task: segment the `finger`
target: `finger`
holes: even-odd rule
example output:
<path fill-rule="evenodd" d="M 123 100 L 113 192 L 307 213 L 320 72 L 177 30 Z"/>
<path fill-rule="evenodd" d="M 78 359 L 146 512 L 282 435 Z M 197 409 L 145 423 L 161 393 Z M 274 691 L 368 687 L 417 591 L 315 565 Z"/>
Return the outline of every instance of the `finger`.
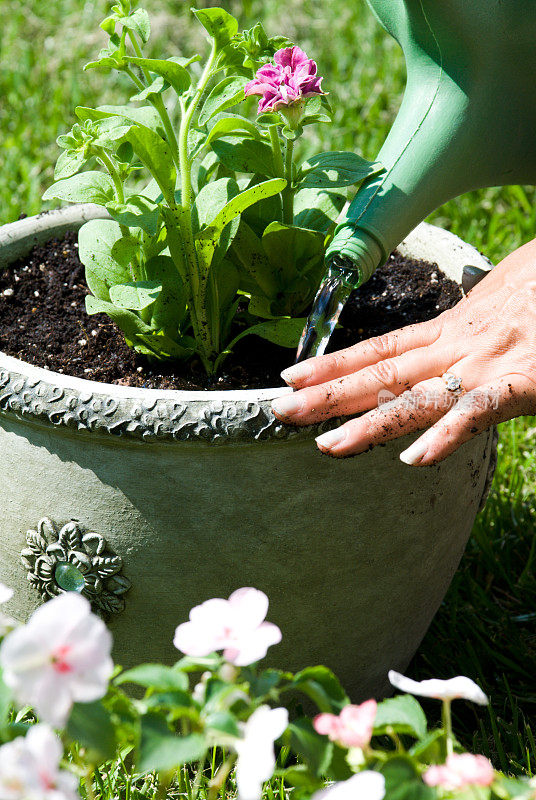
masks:
<path fill-rule="evenodd" d="M 344 457 L 358 454 L 375 446 L 419 430 L 425 429 L 437 421 L 452 405 L 454 398 L 445 388 L 445 382 L 440 378 L 434 378 L 422 383 L 388 402 L 383 402 L 375 409 L 332 430 L 317 437 L 316 441 L 319 448 L 323 452 L 336 457 Z"/>
<path fill-rule="evenodd" d="M 359 371 L 365 367 L 400 355 L 412 349 L 428 346 L 435 343 L 439 337 L 440 325 L 436 319 L 427 322 L 411 325 L 390 333 L 369 339 L 337 352 L 322 356 L 308 359 L 284 370 L 281 374 L 283 380 L 294 388 L 300 388 L 321 383 Z"/>
<path fill-rule="evenodd" d="M 446 348 L 432 347 L 423 347 L 407 352 L 400 356 L 379 362 L 350 375 L 332 381 L 302 389 L 275 399 L 272 404 L 272 409 L 277 418 L 300 425 L 313 423 L 335 416 L 354 414 L 377 407 L 379 394 L 387 391 L 397 396 L 422 381 L 442 374 L 453 362 L 452 351 Z"/>
<path fill-rule="evenodd" d="M 492 426 L 521 415 L 534 412 L 534 395 L 527 390 L 527 379 L 520 375 L 509 375 L 474 389 L 461 397 L 454 407 L 443 416 L 425 433 L 400 455 L 401 460 L 408 464 L 416 466 L 425 466 L 435 464 L 443 460 L 463 444 Z"/>

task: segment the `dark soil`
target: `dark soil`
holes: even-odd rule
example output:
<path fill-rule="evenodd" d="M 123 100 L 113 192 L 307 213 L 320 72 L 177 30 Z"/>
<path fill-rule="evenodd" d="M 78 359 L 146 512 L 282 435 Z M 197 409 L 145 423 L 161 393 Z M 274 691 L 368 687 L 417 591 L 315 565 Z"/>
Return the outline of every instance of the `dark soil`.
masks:
<path fill-rule="evenodd" d="M 281 385 L 280 371 L 294 361 L 294 351 L 277 347 L 255 336 L 246 337 L 226 361 L 223 374 L 213 382 L 209 382 L 200 363 L 194 360 L 188 364 L 148 362 L 144 357 L 137 355 L 125 344 L 121 333 L 105 315 L 87 316 L 84 301 L 87 292 L 83 267 L 79 261 L 75 233 L 38 247 L 0 276 L 0 348 L 7 354 L 44 368 L 96 381 L 150 388 L 183 389 L 226 389 L 271 387 Z M 405 259 L 395 252 L 367 284 L 353 294 L 341 316 L 341 327 L 335 331 L 329 348 L 334 350 L 411 323 L 431 319 L 457 302 L 462 296 L 457 284 L 444 276 L 435 265 Z"/>

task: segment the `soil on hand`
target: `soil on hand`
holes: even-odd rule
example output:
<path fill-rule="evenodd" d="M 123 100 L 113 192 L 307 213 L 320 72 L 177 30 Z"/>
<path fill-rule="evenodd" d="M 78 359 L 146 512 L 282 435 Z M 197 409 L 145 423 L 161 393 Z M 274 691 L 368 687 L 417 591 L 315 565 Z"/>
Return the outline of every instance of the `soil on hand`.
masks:
<path fill-rule="evenodd" d="M 121 331 L 103 314 L 88 316 L 85 310 L 86 287 L 83 267 L 78 257 L 76 234 L 70 234 L 33 249 L 31 253 L 0 274 L 0 349 L 9 355 L 47 369 L 91 380 L 138 387 L 168 389 L 220 389 L 265 388 L 282 385 L 280 371 L 294 362 L 295 351 L 275 346 L 256 336 L 245 337 L 225 362 L 222 373 L 218 378 L 209 381 L 200 362 L 149 362 L 145 357 L 138 355 L 125 344 Z M 353 293 L 341 316 L 340 326 L 333 334 L 328 352 L 415 322 L 429 320 L 455 304 L 462 296 L 457 284 L 443 275 L 436 265 L 404 258 L 395 252 L 384 267 L 379 268 L 369 282 Z"/>

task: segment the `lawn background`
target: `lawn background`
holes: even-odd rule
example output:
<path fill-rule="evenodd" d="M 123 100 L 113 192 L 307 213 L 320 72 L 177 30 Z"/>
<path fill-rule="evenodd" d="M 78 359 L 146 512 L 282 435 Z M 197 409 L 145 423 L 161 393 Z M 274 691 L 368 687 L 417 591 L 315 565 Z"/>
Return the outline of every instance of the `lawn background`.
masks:
<path fill-rule="evenodd" d="M 476 522 L 473 537 L 447 597 L 411 668 L 412 675 L 447 677 L 462 673 L 477 679 L 492 698 L 491 710 L 475 712 L 461 703 L 454 709 L 464 745 L 491 756 L 497 766 L 510 771 L 536 771 L 536 549 L 534 499 L 535 463 L 531 445 L 536 429 L 536 419 L 526 418 L 501 425 L 498 470 L 487 506 Z M 42 191 L 50 184 L 58 151 L 54 140 L 74 123 L 74 106 L 126 102 L 130 92 L 121 76 L 104 77 L 92 71 L 84 73 L 81 68 L 106 42 L 98 24 L 108 9 L 106 2 L 83 0 L 0 0 L 0 225 L 51 206 L 41 202 Z M 335 111 L 335 126 L 320 126 L 307 144 L 310 154 L 321 149 L 351 149 L 373 158 L 377 153 L 401 102 L 405 74 L 403 59 L 396 43 L 380 29 L 362 0 L 245 0 L 241 2 L 219 2 L 238 17 L 246 28 L 261 20 L 269 33 L 285 33 L 317 61 Z M 535 235 L 535 188 L 509 187 L 471 193 L 440 208 L 429 219 L 472 243 L 495 262 Z M 204 46 L 203 33 L 190 18 L 189 6 L 204 7 L 218 3 L 148 0 L 144 4 L 152 16 L 153 32 L 148 53 L 162 56 L 187 55 Z"/>

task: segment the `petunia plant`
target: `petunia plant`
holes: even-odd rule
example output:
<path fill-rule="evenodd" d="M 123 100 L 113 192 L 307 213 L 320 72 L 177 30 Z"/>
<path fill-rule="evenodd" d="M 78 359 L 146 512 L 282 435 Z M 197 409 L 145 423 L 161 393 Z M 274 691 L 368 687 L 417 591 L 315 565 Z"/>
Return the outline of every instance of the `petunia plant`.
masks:
<path fill-rule="evenodd" d="M 395 672 L 388 674 L 392 684 L 409 694 L 352 704 L 334 674 L 325 667 L 306 667 L 296 674 L 257 665 L 282 638 L 279 627 L 267 621 L 268 599 L 262 591 L 247 587 L 233 592 L 228 599 L 213 598 L 192 609 L 189 620 L 177 626 L 173 643 L 182 656 L 172 667 L 151 662 L 124 671 L 111 661 L 112 638 L 101 619 L 92 612 L 89 601 L 75 592 L 64 592 L 36 610 L 25 626 L 1 616 L 0 672 L 0 797 L 9 800 L 75 800 L 80 796 L 95 800 L 116 795 L 105 776 L 121 770 L 132 796 L 163 798 L 180 794 L 189 798 L 261 800 L 265 781 L 277 781 L 277 795 L 308 800 L 535 800 L 535 781 L 501 776 L 485 756 L 462 752 L 450 723 L 450 704 L 459 698 L 485 705 L 489 700 L 474 682 L 465 677 L 417 682 Z M 423 710 L 413 695 L 436 698 L 444 704 L 444 725 L 430 730 Z M 300 713 L 299 695 L 319 711 L 312 719 Z M 9 601 L 11 592 L 0 584 L 0 601 Z"/>
<path fill-rule="evenodd" d="M 268 37 L 260 24 L 239 33 L 237 20 L 222 8 L 191 9 L 207 33 L 211 52 L 202 64 L 200 55 L 148 58 L 144 51 L 150 35 L 150 20 L 144 8 L 134 8 L 130 0 L 120 0 L 100 26 L 109 38 L 108 46 L 85 68 L 107 73 L 118 71 L 135 87 L 129 105 L 76 108 L 78 123 L 57 141 L 63 150 L 55 168 L 55 182 L 43 196 L 71 202 L 93 202 L 103 206 L 110 218 L 87 222 L 79 233 L 79 251 L 90 292 L 86 303 L 88 314 L 106 313 L 121 328 L 129 345 L 152 359 L 201 359 L 208 374 L 214 374 L 240 338 L 253 333 L 290 348 L 296 346 L 309 308 L 323 275 L 325 247 L 345 200 L 346 189 L 381 169 L 353 153 L 337 151 L 317 154 L 298 164 L 293 144 L 307 126 L 331 122 L 330 109 L 315 62 L 284 37 Z M 247 99 L 250 95 L 260 95 L 256 117 Z"/>

